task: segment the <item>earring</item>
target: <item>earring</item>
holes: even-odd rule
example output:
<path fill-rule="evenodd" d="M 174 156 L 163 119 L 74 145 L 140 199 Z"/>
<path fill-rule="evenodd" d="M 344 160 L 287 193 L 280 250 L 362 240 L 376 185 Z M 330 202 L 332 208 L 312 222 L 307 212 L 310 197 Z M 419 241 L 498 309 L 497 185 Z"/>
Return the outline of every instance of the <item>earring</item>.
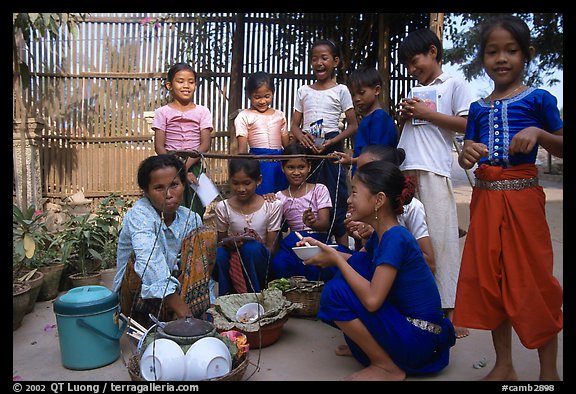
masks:
<path fill-rule="evenodd" d="M 378 220 L 378 217 L 377 212 L 378 210 L 375 206 L 375 220 Z"/>

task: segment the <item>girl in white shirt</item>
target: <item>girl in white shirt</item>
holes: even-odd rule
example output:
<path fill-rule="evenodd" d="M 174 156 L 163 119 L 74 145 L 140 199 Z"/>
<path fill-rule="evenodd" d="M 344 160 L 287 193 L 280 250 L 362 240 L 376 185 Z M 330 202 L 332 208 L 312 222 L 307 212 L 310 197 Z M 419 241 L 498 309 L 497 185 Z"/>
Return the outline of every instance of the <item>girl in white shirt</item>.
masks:
<path fill-rule="evenodd" d="M 312 69 L 316 80 L 313 84 L 300 87 L 297 92 L 291 124 L 291 131 L 297 141 L 306 147 L 311 149 L 313 153 L 327 155 L 337 151 L 343 151 L 345 139 L 353 136 L 356 131 L 358 124 L 350 92 L 345 84 L 336 83 L 336 70 L 340 65 L 340 51 L 333 41 L 321 39 L 312 44 L 311 55 Z M 347 202 L 348 194 L 346 180 L 346 172 L 341 165 L 333 163 L 330 159 L 313 163 L 311 181 L 316 182 L 322 182 L 327 186 L 334 206 L 331 216 L 331 227 L 329 231 L 339 244 L 348 246 L 348 237 L 344 223 L 347 209 Z M 341 133 L 339 127 L 340 116 L 344 112 L 346 120 L 346 127 Z"/>

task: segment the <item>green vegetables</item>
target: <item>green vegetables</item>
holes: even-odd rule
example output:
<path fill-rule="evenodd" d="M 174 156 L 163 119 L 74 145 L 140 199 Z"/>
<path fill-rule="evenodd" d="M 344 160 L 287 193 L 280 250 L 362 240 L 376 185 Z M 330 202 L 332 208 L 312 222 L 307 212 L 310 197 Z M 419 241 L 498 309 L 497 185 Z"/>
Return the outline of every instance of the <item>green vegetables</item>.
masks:
<path fill-rule="evenodd" d="M 278 289 L 284 292 L 284 291 L 288 290 L 291 286 L 289 279 L 285 278 L 279 278 L 281 279 L 276 279 L 269 282 L 268 284 L 268 288 L 270 289 L 275 288 L 273 289 Z"/>

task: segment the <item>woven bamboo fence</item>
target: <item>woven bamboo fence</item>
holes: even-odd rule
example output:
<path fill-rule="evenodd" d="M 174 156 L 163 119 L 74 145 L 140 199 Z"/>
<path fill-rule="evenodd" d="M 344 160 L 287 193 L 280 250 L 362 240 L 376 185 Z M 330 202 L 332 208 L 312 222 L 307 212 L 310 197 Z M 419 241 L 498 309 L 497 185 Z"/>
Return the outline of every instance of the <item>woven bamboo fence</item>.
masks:
<path fill-rule="evenodd" d="M 15 97 L 13 111 L 15 121 L 32 115 L 42 120 L 44 126 L 36 137 L 40 158 L 42 196 L 49 200 L 62 198 L 82 190 L 87 198 L 100 198 L 116 192 L 130 198 L 140 194 L 136 181 L 137 166 L 145 158 L 154 154 L 153 135 L 150 126 L 153 110 L 168 102 L 168 93 L 163 85 L 168 67 L 178 61 L 188 61 L 196 69 L 198 78 L 195 102 L 207 106 L 213 114 L 212 153 L 234 154 L 233 119 L 238 110 L 249 106 L 244 91 L 244 82 L 247 75 L 260 70 L 267 71 L 275 75 L 277 84 L 273 106 L 285 112 L 289 123 L 298 86 L 313 82 L 307 54 L 313 38 L 330 37 L 337 32 L 330 14 L 315 14 L 303 24 L 296 13 L 282 16 L 266 14 L 112 14 L 96 13 L 87 15 L 73 37 L 62 27 L 62 33 L 55 37 L 34 32 L 27 43 L 25 58 L 31 72 L 30 87 L 23 98 Z M 402 66 L 398 64 L 395 53 L 399 42 L 409 30 L 430 25 L 430 14 L 402 15 L 401 19 L 393 14 L 383 14 L 379 28 L 378 65 L 389 91 L 382 100 L 391 109 L 413 83 Z M 207 158 L 207 173 L 218 186 L 227 183 L 227 158 Z M 304 46 L 286 41 L 278 42 L 279 34 L 288 28 L 312 38 Z M 279 44 L 285 49 L 278 52 Z"/>

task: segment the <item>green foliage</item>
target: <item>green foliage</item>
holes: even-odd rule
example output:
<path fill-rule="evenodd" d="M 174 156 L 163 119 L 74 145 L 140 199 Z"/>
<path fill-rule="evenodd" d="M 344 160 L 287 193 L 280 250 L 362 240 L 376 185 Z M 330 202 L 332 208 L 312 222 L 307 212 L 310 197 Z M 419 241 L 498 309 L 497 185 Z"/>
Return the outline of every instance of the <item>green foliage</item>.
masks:
<path fill-rule="evenodd" d="M 106 231 L 108 235 L 100 251 L 102 268 L 109 268 L 115 266 L 116 262 L 117 243 L 121 227 L 122 219 L 129 208 L 133 205 L 133 201 L 125 200 L 117 193 L 113 193 L 101 200 L 98 206 L 96 214 L 96 222 Z"/>
<path fill-rule="evenodd" d="M 84 274 L 92 271 L 99 270 L 102 259 L 100 252 L 107 239 L 107 232 L 105 228 L 100 226 L 96 220 L 96 216 L 90 213 L 86 213 L 78 216 L 72 216 L 63 224 L 63 228 L 59 235 L 59 242 L 61 246 L 62 254 L 62 260 L 67 264 L 72 266 L 74 271 Z"/>
<path fill-rule="evenodd" d="M 73 36 L 76 34 L 77 23 L 84 18 L 84 14 L 66 13 L 13 13 L 13 30 L 20 29 L 23 33 L 26 40 L 30 38 L 31 29 L 37 29 L 43 35 L 48 33 L 55 39 L 58 35 L 59 30 L 62 25 L 66 25 Z"/>
<path fill-rule="evenodd" d="M 73 37 L 76 35 L 78 22 L 84 18 L 86 14 L 66 13 L 13 13 L 14 53 L 15 58 L 13 63 L 19 67 L 15 70 L 20 76 L 23 88 L 28 89 L 30 82 L 30 71 L 28 65 L 24 60 L 20 58 L 18 49 L 16 51 L 16 38 L 20 32 L 27 44 L 29 41 L 32 30 L 37 30 L 42 35 L 49 34 L 52 38 L 57 38 L 61 27 L 66 26 L 69 32 Z"/>
<path fill-rule="evenodd" d="M 71 266 L 74 271 L 84 274 L 106 268 L 115 264 L 117 243 L 123 216 L 133 203 L 125 200 L 117 193 L 113 193 L 101 200 L 95 212 L 71 217 L 63 224 L 63 228 L 59 235 L 59 241 L 62 252 L 62 260 Z"/>
<path fill-rule="evenodd" d="M 13 204 L 13 275 L 17 276 L 23 268 L 29 268 L 30 269 L 44 266 L 58 259 L 59 255 L 59 249 L 56 240 L 56 234 L 49 231 L 46 225 L 46 217 L 47 213 L 39 210 L 32 206 L 22 212 L 16 204 Z"/>
<path fill-rule="evenodd" d="M 563 13 L 513 13 L 522 18 L 531 28 L 533 45 L 536 50 L 536 56 L 530 64 L 527 70 L 525 81 L 529 85 L 537 87 L 542 85 L 545 80 L 550 87 L 559 82 L 553 75 L 556 70 L 563 70 Z M 444 26 L 444 34 L 452 43 L 453 47 L 444 50 L 444 61 L 453 64 L 459 65 L 467 80 L 470 81 L 485 74 L 477 52 L 479 45 L 479 25 L 488 18 L 500 14 L 494 13 L 463 13 L 461 14 L 446 14 Z"/>
<path fill-rule="evenodd" d="M 118 193 L 113 193 L 101 200 L 95 212 L 76 216 L 70 216 L 62 225 L 62 230 L 55 232 L 50 231 L 46 225 L 46 219 L 47 213 L 39 210 L 32 206 L 22 212 L 16 204 L 13 204 L 13 273 L 15 277 L 24 268 L 32 269 L 47 265 L 55 261 L 62 261 L 69 265 L 76 272 L 86 273 L 115 265 L 117 244 L 123 216 L 132 205 L 133 201 L 123 199 Z"/>

